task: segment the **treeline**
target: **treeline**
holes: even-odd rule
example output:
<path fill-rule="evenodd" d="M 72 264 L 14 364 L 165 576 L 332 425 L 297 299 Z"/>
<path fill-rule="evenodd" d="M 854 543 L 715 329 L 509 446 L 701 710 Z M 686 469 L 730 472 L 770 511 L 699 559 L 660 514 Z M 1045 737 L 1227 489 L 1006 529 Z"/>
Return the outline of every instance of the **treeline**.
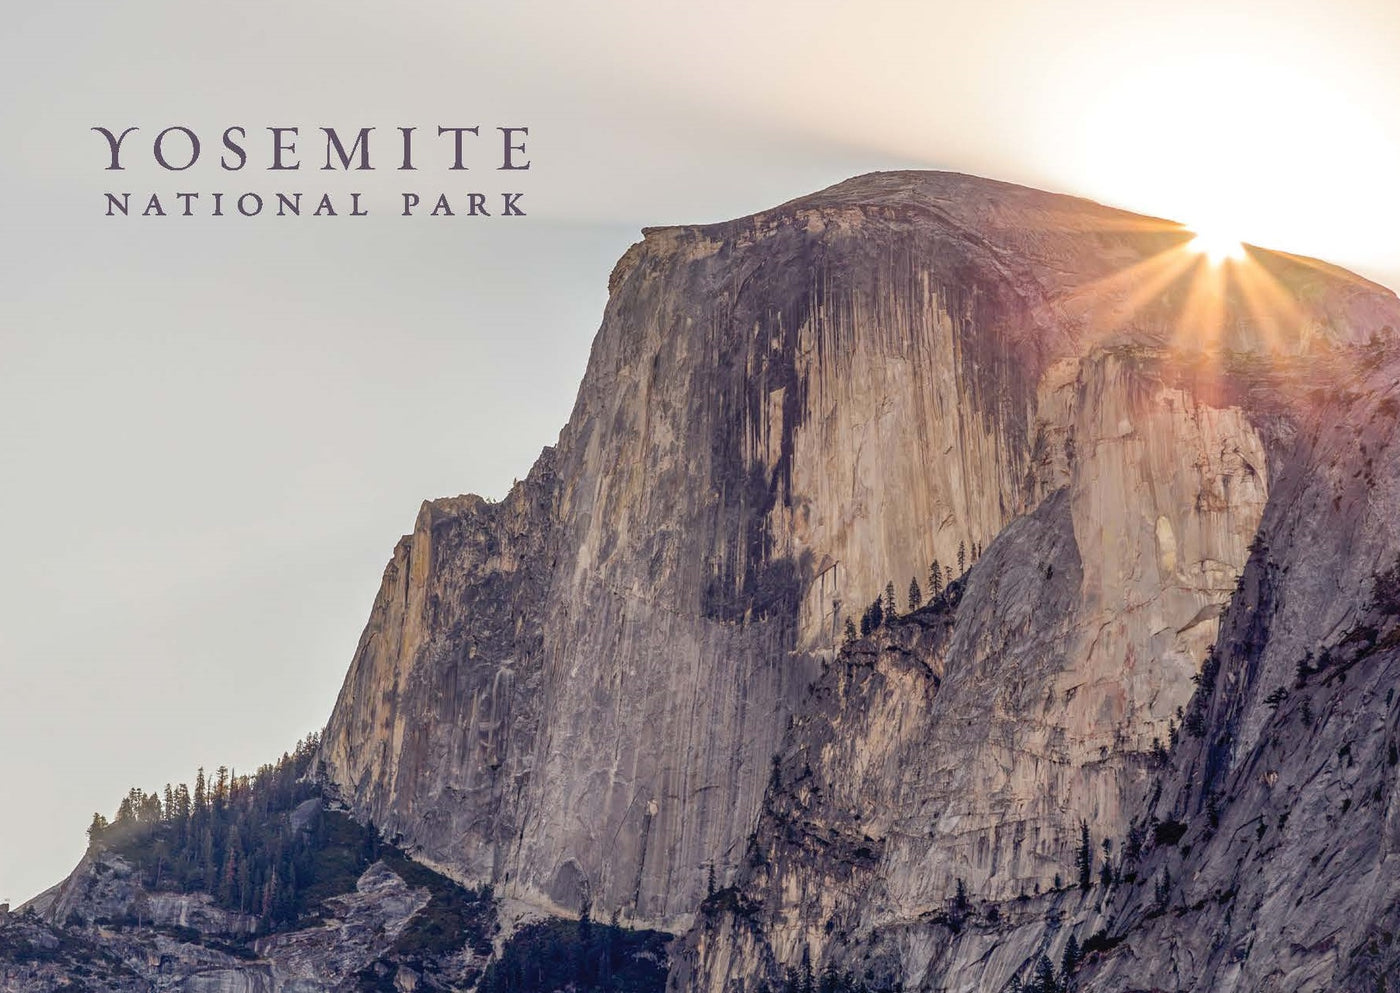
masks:
<path fill-rule="evenodd" d="M 781 982 L 774 984 L 763 982 L 758 986 L 758 993 L 868 993 L 868 988 L 864 983 L 856 980 L 850 973 L 840 972 L 829 966 L 818 975 L 814 975 L 809 965 L 805 964 L 802 969 L 787 968 Z"/>
<path fill-rule="evenodd" d="M 524 926 L 505 946 L 499 958 L 488 967 L 479 987 L 480 993 L 552 993 L 561 989 L 577 993 L 661 993 L 665 987 L 669 936 L 661 932 L 620 928 L 616 919 L 606 925 L 592 921 L 586 908 L 577 922 L 554 919 Z"/>
<path fill-rule="evenodd" d="M 96 813 L 89 829 L 90 842 L 114 848 L 141 870 L 144 884 L 151 890 L 209 893 L 220 907 L 261 918 L 262 930 L 277 930 L 332 893 L 341 892 L 380 854 L 378 833 L 342 816 L 327 816 L 317 803 L 297 818 L 290 816 L 299 806 L 321 795 L 309 773 L 320 743 L 314 733 L 275 763 L 262 766 L 254 775 L 239 775 L 222 766 L 210 777 L 199 768 L 193 789 L 182 783 L 149 793 L 132 787 L 111 821 Z"/>
<path fill-rule="evenodd" d="M 966 542 L 960 542 L 957 554 L 957 572 L 949 565 L 943 565 L 936 559 L 931 563 L 927 581 L 927 595 L 917 576 L 911 577 L 906 596 L 907 611 L 911 613 L 925 606 L 935 605 L 943 598 L 945 590 L 952 586 L 972 562 L 979 558 L 983 547 L 975 541 L 972 546 L 970 562 Z M 893 581 L 888 581 L 881 595 L 876 597 L 863 611 L 858 626 L 854 618 L 846 617 L 844 634 L 847 641 L 868 636 L 889 621 L 899 617 L 899 604 Z"/>

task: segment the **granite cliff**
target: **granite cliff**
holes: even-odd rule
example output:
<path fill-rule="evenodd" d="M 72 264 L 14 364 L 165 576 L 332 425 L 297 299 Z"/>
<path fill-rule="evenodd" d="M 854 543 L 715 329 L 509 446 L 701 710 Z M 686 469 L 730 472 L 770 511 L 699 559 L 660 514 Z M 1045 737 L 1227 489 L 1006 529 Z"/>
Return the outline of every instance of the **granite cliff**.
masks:
<path fill-rule="evenodd" d="M 1400 408 L 1400 303 L 1389 291 L 1321 262 L 1259 250 L 1219 267 L 1193 251 L 1181 226 L 1065 197 L 951 173 L 866 175 L 751 217 L 721 224 L 651 229 L 620 260 L 576 406 L 558 441 L 500 503 L 467 496 L 426 503 L 393 557 L 320 746 L 325 791 L 426 865 L 537 913 L 605 916 L 676 933 L 669 983 L 676 992 L 739 993 L 825 975 L 876 989 L 996 990 L 1048 980 L 1091 990 L 1376 990 L 1400 969 L 1400 800 L 1396 799 L 1400 658 L 1400 459 L 1390 446 Z M 847 631 L 892 584 L 878 623 Z"/>
<path fill-rule="evenodd" d="M 422 854 L 524 901 L 567 913 L 587 903 L 674 931 L 690 927 L 710 875 L 750 900 L 744 940 L 707 915 L 686 982 L 718 991 L 802 962 L 852 965 L 876 938 L 940 915 L 960 882 L 982 902 L 1043 901 L 1072 875 L 1083 823 L 1119 849 L 1169 802 L 1198 813 L 1205 768 L 1216 793 L 1253 763 L 1271 692 L 1302 653 L 1322 654 L 1399 550 L 1392 523 L 1393 333 L 1400 309 L 1390 292 L 1321 263 L 1255 250 L 1225 273 L 1191 252 L 1181 227 L 1072 199 L 952 174 L 871 174 L 734 223 L 652 230 L 622 258 L 575 410 L 558 443 L 504 502 L 429 502 L 399 548 L 326 734 L 325 771 L 351 805 Z M 935 952 L 937 925 L 895 956 L 887 971 L 907 984 L 992 989 L 1031 961 L 1044 929 L 981 939 L 1006 961 L 977 973 L 967 935 Z M 897 651 L 878 637 L 841 648 L 843 625 L 893 581 L 903 611 L 906 587 L 984 547 L 935 623 Z M 1226 674 L 1214 697 L 1192 701 L 1207 659 Z M 1296 749 L 1338 748 L 1314 734 L 1297 734 Z M 1236 596 L 1264 583 L 1268 603 Z"/>

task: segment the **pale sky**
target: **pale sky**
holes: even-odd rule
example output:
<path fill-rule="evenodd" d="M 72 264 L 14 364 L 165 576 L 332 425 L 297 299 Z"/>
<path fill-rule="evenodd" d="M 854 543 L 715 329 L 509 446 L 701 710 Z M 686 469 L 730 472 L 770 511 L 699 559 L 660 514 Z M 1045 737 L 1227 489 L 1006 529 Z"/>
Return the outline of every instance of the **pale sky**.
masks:
<path fill-rule="evenodd" d="M 874 168 L 948 168 L 1070 192 L 1345 264 L 1395 287 L 1400 283 L 1400 7 L 1393 0 L 1254 4 L 1220 2 L 730 3 L 192 2 L 53 2 L 6 9 L 0 68 L 0 550 L 0 899 L 24 900 L 61 878 L 81 856 L 92 811 L 110 814 L 129 785 L 154 788 L 224 762 L 248 772 L 326 721 L 391 549 L 424 498 L 474 491 L 499 498 L 556 436 L 571 406 L 614 262 L 643 225 L 713 221 L 749 213 Z M 392 136 L 395 126 L 528 126 L 529 173 L 497 174 L 491 144 L 460 174 L 424 159 L 417 174 L 267 174 L 267 126 L 300 126 L 312 165 L 318 126 Z M 369 218 L 103 218 L 102 192 L 365 190 Z M 528 218 L 397 218 L 389 208 L 402 190 L 452 194 L 521 190 Z M 149 139 L 173 123 L 193 127 L 206 145 L 200 163 L 178 175 L 154 167 Z M 96 126 L 138 128 L 126 173 L 110 174 Z M 219 171 L 219 134 L 231 124 L 249 129 L 250 169 Z"/>

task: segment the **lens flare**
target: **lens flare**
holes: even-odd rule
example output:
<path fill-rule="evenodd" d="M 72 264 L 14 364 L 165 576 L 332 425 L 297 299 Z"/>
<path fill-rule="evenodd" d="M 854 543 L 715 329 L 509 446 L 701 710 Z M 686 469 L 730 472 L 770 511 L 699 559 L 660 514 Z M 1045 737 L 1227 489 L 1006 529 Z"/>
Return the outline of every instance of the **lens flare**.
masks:
<path fill-rule="evenodd" d="M 1305 264 L 1320 264 L 1243 244 L 1228 225 L 1188 228 L 1163 220 L 1138 218 L 1127 227 L 1104 227 L 1103 231 L 1132 232 L 1143 239 L 1144 252 L 1133 260 L 1125 260 L 1096 279 L 1083 283 L 1063 299 L 1064 310 L 1090 337 L 1111 340 L 1121 331 L 1136 325 L 1168 331 L 1167 346 L 1184 354 L 1224 354 L 1228 352 L 1280 353 L 1295 349 L 1307 339 L 1309 319 L 1296 294 L 1282 282 L 1282 270 Z"/>
<path fill-rule="evenodd" d="M 1192 252 L 1203 255 L 1213 265 L 1219 265 L 1229 261 L 1239 261 L 1245 257 L 1244 245 L 1240 240 L 1223 231 L 1210 229 L 1196 230 L 1194 239 L 1189 243 L 1188 248 Z"/>

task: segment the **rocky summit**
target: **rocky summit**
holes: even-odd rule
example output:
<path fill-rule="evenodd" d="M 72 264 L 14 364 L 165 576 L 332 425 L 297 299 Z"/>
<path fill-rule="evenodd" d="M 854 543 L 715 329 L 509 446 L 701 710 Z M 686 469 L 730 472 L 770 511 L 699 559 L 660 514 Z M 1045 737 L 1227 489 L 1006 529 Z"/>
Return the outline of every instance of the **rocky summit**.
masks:
<path fill-rule="evenodd" d="M 1227 263 L 1193 251 L 1187 229 L 1081 200 L 946 172 L 873 173 L 732 223 L 650 229 L 620 260 L 574 411 L 558 440 L 500 503 L 469 496 L 428 502 L 396 549 L 325 732 L 280 808 L 250 783 L 202 806 L 133 803 L 60 889 L 0 921 L 0 988 L 246 990 L 666 988 L 674 993 L 895 991 L 1400 991 L 1400 527 L 1400 303 L 1390 291 L 1319 261 L 1252 248 Z M 171 883 L 150 836 L 190 853 Z M 208 806 L 210 848 L 185 844 Z M 328 881 L 313 891 L 287 850 Z M 274 882 L 242 885 L 239 861 Z M 265 823 L 282 843 L 256 848 Z"/>

